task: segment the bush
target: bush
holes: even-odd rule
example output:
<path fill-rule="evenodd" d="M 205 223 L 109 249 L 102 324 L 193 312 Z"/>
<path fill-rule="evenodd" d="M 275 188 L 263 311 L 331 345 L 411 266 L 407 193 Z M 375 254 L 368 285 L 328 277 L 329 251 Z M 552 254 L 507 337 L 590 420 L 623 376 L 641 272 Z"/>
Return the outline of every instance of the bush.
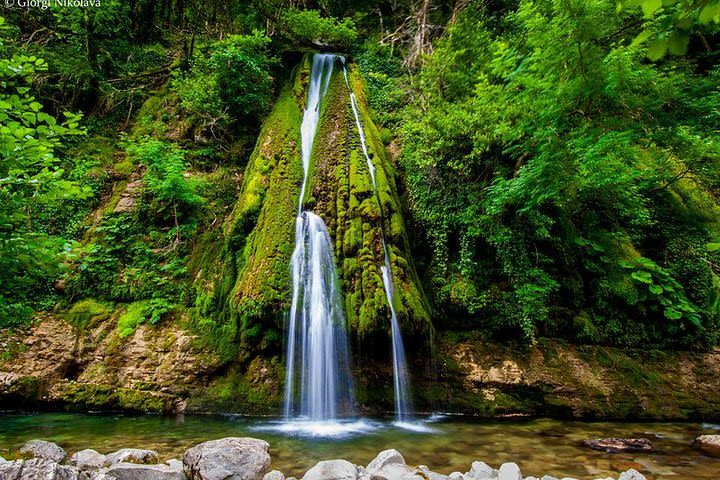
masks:
<path fill-rule="evenodd" d="M 274 82 L 270 72 L 277 60 L 266 51 L 270 40 L 263 34 L 253 35 L 232 35 L 225 39 L 210 46 L 208 54 L 193 58 L 190 71 L 178 74 L 172 83 L 172 87 L 178 94 L 181 100 L 181 107 L 191 114 L 198 116 L 204 121 L 204 125 L 214 131 L 216 127 L 223 128 L 235 121 L 240 126 L 256 126 L 262 117 L 269 109 L 274 89 Z"/>
<path fill-rule="evenodd" d="M 281 32 L 293 43 L 297 45 L 329 45 L 339 49 L 346 49 L 357 39 L 357 33 L 353 21 L 348 18 L 338 20 L 332 17 L 322 17 L 317 10 L 306 10 L 290 9 L 280 17 L 279 26 Z"/>
<path fill-rule="evenodd" d="M 166 317 L 176 306 L 165 298 L 153 298 L 153 299 L 135 302 L 128 305 L 127 310 L 119 317 L 117 327 L 118 335 L 122 338 L 132 335 L 137 327 L 141 324 L 148 323 L 151 325 L 156 325 Z"/>

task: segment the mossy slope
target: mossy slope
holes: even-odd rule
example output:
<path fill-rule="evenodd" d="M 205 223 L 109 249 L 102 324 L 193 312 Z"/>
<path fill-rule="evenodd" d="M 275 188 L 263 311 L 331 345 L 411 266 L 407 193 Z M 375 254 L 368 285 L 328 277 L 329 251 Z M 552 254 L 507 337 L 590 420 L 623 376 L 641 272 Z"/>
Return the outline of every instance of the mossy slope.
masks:
<path fill-rule="evenodd" d="M 348 80 L 358 99 L 361 121 L 366 137 L 367 148 L 375 169 L 377 194 L 374 189 L 350 102 L 350 93 L 344 79 L 342 71 L 338 68 L 331 79 L 313 150 L 312 169 L 307 206 L 324 218 L 335 244 L 335 251 L 342 280 L 349 326 L 361 337 L 389 330 L 390 317 L 383 286 L 380 267 L 384 265 L 383 234 L 386 241 L 395 285 L 394 306 L 404 330 L 415 334 L 424 335 L 430 333 L 431 327 L 427 303 L 421 289 L 411 258 L 395 182 L 395 170 L 367 110 L 362 81 L 355 69 L 349 68 Z"/>
<path fill-rule="evenodd" d="M 293 221 L 297 207 L 297 198 L 302 175 L 299 140 L 305 87 L 308 65 L 304 61 L 294 74 L 294 80 L 283 88 L 272 111 L 265 122 L 245 171 L 241 192 L 232 213 L 219 232 L 214 232 L 198 246 L 199 255 L 203 257 L 194 267 L 194 271 L 203 273 L 194 279 L 198 293 L 194 315 L 196 326 L 210 332 L 209 336 L 222 355 L 228 358 L 243 352 L 256 351 L 280 345 L 282 327 L 290 296 L 289 266 L 294 232 Z M 218 234 L 223 237 L 222 247 L 212 252 Z"/>
<path fill-rule="evenodd" d="M 213 249 L 218 231 L 198 243 L 199 260 L 192 270 L 199 273 L 194 279 L 198 295 L 195 312 L 196 324 L 210 331 L 222 354 L 229 358 L 242 351 L 262 349 L 277 350 L 291 295 L 290 265 L 294 236 L 294 222 L 302 178 L 300 130 L 309 77 L 310 57 L 306 56 L 280 95 L 262 130 L 246 169 L 241 192 L 232 214 L 223 227 L 224 247 Z M 395 284 L 395 308 L 405 329 L 414 333 L 427 334 L 431 329 L 428 309 L 411 260 L 394 178 L 395 172 L 365 106 L 361 78 L 351 69 L 349 79 L 358 96 L 369 150 L 376 168 L 378 191 L 375 195 L 361 146 L 342 72 L 336 67 L 324 104 L 313 153 L 306 206 L 323 217 L 333 238 L 350 328 L 361 336 L 388 331 L 389 314 L 379 267 L 384 263 L 382 235 L 386 238 Z"/>

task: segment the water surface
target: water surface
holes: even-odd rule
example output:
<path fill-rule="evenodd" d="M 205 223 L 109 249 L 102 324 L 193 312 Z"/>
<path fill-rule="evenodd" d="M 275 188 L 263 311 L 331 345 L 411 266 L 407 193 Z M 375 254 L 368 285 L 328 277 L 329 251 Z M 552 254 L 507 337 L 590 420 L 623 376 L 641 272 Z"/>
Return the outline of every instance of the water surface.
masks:
<path fill-rule="evenodd" d="M 514 421 L 473 422 L 466 418 L 447 417 L 432 423 L 433 433 L 423 433 L 393 426 L 391 421 L 372 420 L 362 435 L 328 438 L 289 436 L 271 420 L 234 416 L 191 416 L 177 417 L 45 413 L 41 414 L 0 414 L 0 456 L 18 448 L 28 439 L 41 438 L 59 443 L 70 453 L 87 447 L 106 453 L 125 447 L 151 448 L 157 450 L 163 459 L 180 458 L 186 449 L 202 441 L 229 436 L 250 436 L 264 439 L 271 444 L 272 467 L 299 477 L 319 460 L 342 458 L 364 466 L 382 449 L 397 448 L 410 464 L 424 464 L 438 472 L 468 471 L 471 461 L 480 459 L 497 468 L 503 462 L 516 461 L 525 476 L 549 474 L 559 477 L 569 476 L 582 479 L 610 476 L 629 468 L 639 469 L 651 480 L 720 479 L 720 460 L 706 457 L 691 447 L 692 440 L 702 434 L 720 434 L 720 426 L 695 423 L 644 423 L 578 422 L 543 419 Z M 647 437 L 655 444 L 655 452 L 647 454 L 607 454 L 582 447 L 578 443 L 584 439 L 609 436 Z"/>

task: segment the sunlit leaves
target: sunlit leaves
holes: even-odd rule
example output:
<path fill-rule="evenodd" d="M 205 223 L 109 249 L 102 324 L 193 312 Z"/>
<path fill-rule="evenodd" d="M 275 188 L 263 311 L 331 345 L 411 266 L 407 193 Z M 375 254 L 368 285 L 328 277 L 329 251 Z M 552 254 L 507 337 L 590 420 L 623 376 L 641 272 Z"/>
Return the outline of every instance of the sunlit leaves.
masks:
<path fill-rule="evenodd" d="M 55 151 L 69 136 L 81 135 L 85 132 L 79 127 L 80 115 L 67 113 L 63 123 L 42 111 L 42 104 L 31 95 L 29 86 L 35 73 L 47 70 L 47 63 L 33 56 L 16 55 L 10 58 L 0 58 L 0 326 L 24 321 L 31 310 L 25 302 L 30 288 L 42 279 L 58 277 L 64 255 L 68 250 L 68 242 L 62 238 L 52 237 L 33 230 L 30 219 L 45 205 L 88 196 L 89 191 L 66 179 L 60 160 L 55 155 Z"/>
<path fill-rule="evenodd" d="M 618 9 L 632 9 L 640 7 L 646 19 L 646 24 L 643 30 L 635 37 L 634 44 L 640 44 L 649 40 L 647 54 L 652 61 L 660 60 L 668 53 L 675 55 L 685 55 L 687 51 L 691 32 L 699 27 L 710 28 L 716 28 L 720 21 L 720 0 L 622 0 L 618 2 Z"/>

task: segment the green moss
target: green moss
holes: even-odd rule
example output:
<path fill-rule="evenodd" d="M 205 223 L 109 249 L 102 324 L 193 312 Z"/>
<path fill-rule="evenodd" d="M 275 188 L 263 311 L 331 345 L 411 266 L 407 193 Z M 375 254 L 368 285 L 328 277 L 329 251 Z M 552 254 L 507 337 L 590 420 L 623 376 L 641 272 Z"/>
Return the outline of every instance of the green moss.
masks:
<path fill-rule="evenodd" d="M 149 413 L 165 413 L 170 412 L 172 405 L 172 397 L 152 392 L 101 384 L 94 384 L 74 382 L 63 382 L 54 386 L 54 395 L 57 400 L 63 402 L 68 410 L 107 409 L 118 409 L 126 411 Z"/>
<path fill-rule="evenodd" d="M 293 221 L 297 207 L 297 198 L 302 177 L 299 147 L 301 112 L 296 93 L 303 89 L 302 64 L 293 82 L 284 87 L 265 123 L 246 167 L 240 194 L 221 232 L 215 230 L 201 241 L 202 245 L 215 244 L 211 252 L 193 254 L 192 269 L 197 274 L 195 303 L 191 314 L 194 328 L 227 360 L 234 358 L 241 352 L 255 351 L 278 347 L 280 335 L 276 332 L 281 328 L 289 296 L 289 267 L 294 231 Z"/>
<path fill-rule="evenodd" d="M 134 302 L 127 307 L 124 313 L 119 316 L 116 330 L 119 337 L 124 338 L 133 334 L 135 330 L 144 320 L 145 302 Z"/>
<path fill-rule="evenodd" d="M 241 412 L 255 414 L 273 414 L 277 412 L 282 400 L 282 385 L 283 371 L 282 366 L 278 358 L 274 357 L 269 360 L 257 357 L 248 363 L 247 368 L 243 370 L 240 366 L 236 365 L 229 369 L 223 377 L 217 378 L 211 382 L 209 386 L 188 399 L 188 408 L 192 411 L 206 412 L 210 411 Z"/>
<path fill-rule="evenodd" d="M 64 317 L 67 322 L 80 330 L 91 328 L 101 322 L 108 319 L 111 315 L 112 311 L 112 304 L 91 299 L 87 299 L 76 302 L 65 315 Z"/>

